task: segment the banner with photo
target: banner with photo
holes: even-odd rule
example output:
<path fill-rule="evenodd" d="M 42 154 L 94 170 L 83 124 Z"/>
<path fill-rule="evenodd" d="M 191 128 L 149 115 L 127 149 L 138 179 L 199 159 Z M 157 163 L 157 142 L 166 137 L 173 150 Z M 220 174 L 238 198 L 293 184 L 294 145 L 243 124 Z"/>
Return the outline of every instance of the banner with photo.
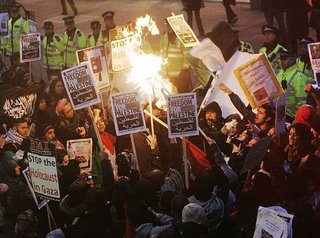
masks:
<path fill-rule="evenodd" d="M 261 54 L 254 59 L 235 69 L 234 73 L 251 106 L 254 109 L 278 97 L 284 93 L 284 92 L 272 69 L 270 64 L 265 54 Z"/>
<path fill-rule="evenodd" d="M 11 37 L 10 36 L 8 27 L 9 15 L 8 13 L 4 12 L 5 13 L 0 13 L 0 39 L 7 38 Z"/>
<path fill-rule="evenodd" d="M 199 44 L 199 41 L 193 31 L 189 25 L 185 20 L 183 14 L 179 14 L 181 15 L 177 15 L 169 17 L 166 18 L 171 27 L 179 39 L 183 44 L 186 47 L 191 47 L 195 46 Z"/>
<path fill-rule="evenodd" d="M 100 103 L 100 99 L 97 88 L 95 84 L 95 81 L 92 74 L 91 68 L 88 62 L 82 64 L 66 70 L 61 71 L 62 78 L 71 103 L 73 110 L 77 110 L 94 105 Z"/>
<path fill-rule="evenodd" d="M 320 70 L 320 42 L 315 42 L 317 43 L 312 43 L 308 44 L 308 48 L 309 56 L 311 64 L 312 69 L 315 70 Z"/>
<path fill-rule="evenodd" d="M 29 174 L 31 179 L 31 183 L 35 194 L 47 199 L 56 201 L 60 201 L 60 193 L 58 177 L 57 165 L 56 158 L 55 143 L 47 141 L 34 138 L 30 138 L 30 147 L 27 153 L 27 157 L 29 166 Z"/>
<path fill-rule="evenodd" d="M 81 169 L 82 170 L 89 172 L 92 170 L 92 149 L 93 145 L 92 138 L 87 139 L 69 140 L 67 142 L 67 148 L 69 159 L 72 160 L 74 159 L 78 161 Z"/>
<path fill-rule="evenodd" d="M 129 55 L 130 51 L 134 51 L 141 46 L 141 38 L 139 35 L 135 34 L 135 30 L 134 23 L 131 23 L 126 25 L 117 27 L 114 29 L 110 30 L 111 53 L 111 58 L 112 70 L 115 72 L 120 72 L 131 68 L 132 64 Z"/>
<path fill-rule="evenodd" d="M 113 117 L 115 121 L 115 127 L 117 136 L 120 136 L 139 132 L 146 131 L 146 126 L 141 104 L 140 98 L 137 92 L 127 92 L 123 93 L 111 94 L 111 101 L 112 107 Z"/>
<path fill-rule="evenodd" d="M 108 69 L 107 58 L 104 46 L 100 45 L 101 46 L 97 46 L 83 49 L 76 51 L 78 64 L 80 64 L 84 62 L 88 62 L 90 63 L 94 78 L 98 87 L 100 92 L 107 90 L 111 86 Z"/>
<path fill-rule="evenodd" d="M 30 34 L 22 35 L 20 38 L 20 62 L 29 62 L 36 61 L 41 59 L 41 42 L 40 33 L 34 33 Z"/>
<path fill-rule="evenodd" d="M 167 114 L 168 126 L 169 138 L 184 137 L 199 135 L 198 124 L 197 110 L 196 93 L 185 93 L 181 94 L 169 95 L 167 98 Z"/>
<path fill-rule="evenodd" d="M 32 183 L 30 176 L 29 167 L 26 167 L 22 172 L 23 175 L 28 185 L 30 191 L 35 202 L 38 209 L 39 210 L 45 206 L 47 201 L 48 202 L 50 201 L 45 199 L 44 199 L 36 195 L 34 191 L 31 183 Z"/>

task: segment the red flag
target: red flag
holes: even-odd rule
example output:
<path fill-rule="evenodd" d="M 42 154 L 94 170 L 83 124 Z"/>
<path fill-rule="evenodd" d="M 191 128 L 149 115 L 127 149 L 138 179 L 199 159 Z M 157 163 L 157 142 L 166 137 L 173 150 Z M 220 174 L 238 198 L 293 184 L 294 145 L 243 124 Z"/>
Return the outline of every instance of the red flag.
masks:
<path fill-rule="evenodd" d="M 189 141 L 187 140 L 186 139 L 187 151 L 188 155 L 188 159 L 191 165 L 193 174 L 196 176 L 203 172 L 204 170 L 212 168 L 208 160 L 206 159 L 207 155 L 195 145 Z"/>
<path fill-rule="evenodd" d="M 127 238 L 135 238 L 135 230 L 132 225 L 129 215 L 128 209 L 127 207 L 127 203 L 125 200 L 124 204 L 125 220 L 125 227 L 126 231 L 125 236 Z"/>

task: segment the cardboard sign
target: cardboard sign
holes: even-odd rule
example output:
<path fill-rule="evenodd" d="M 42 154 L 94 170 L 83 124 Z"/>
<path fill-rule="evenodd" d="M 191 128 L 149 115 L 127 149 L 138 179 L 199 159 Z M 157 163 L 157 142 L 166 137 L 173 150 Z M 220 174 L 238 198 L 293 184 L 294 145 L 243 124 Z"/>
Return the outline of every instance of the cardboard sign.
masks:
<path fill-rule="evenodd" d="M 182 14 L 174 16 L 169 17 L 165 18 L 169 21 L 168 22 L 179 39 L 183 44 L 186 47 L 191 47 L 195 46 L 199 44 L 199 42 L 196 36 L 193 31 L 189 25 L 185 20 L 183 14 Z"/>
<path fill-rule="evenodd" d="M 96 84 L 98 87 L 100 92 L 101 92 L 111 87 L 109 76 L 107 60 L 105 49 L 103 45 L 99 45 L 101 46 L 97 46 L 79 50 L 75 53 L 77 53 L 77 58 L 78 64 L 80 64 L 84 62 L 89 62 L 91 67 Z"/>
<path fill-rule="evenodd" d="M 111 51 L 112 65 L 112 71 L 117 72 L 123 71 L 129 69 L 132 65 L 129 55 L 130 51 L 134 51 L 140 47 L 142 41 L 140 36 L 135 34 L 134 24 L 133 23 L 118 27 L 114 29 L 110 30 Z"/>
<path fill-rule="evenodd" d="M 315 70 L 320 70 L 320 42 L 316 42 L 318 43 L 312 43 L 308 44 L 308 48 L 309 56 L 311 64 L 312 69 Z"/>
<path fill-rule="evenodd" d="M 39 210 L 47 204 L 45 203 L 50 201 L 48 200 L 46 200 L 36 195 L 34 191 L 31 183 L 32 183 L 30 176 L 29 169 L 30 168 L 25 168 L 22 172 L 23 175 L 26 181 L 31 192 L 33 198 L 35 202 L 38 209 Z"/>
<path fill-rule="evenodd" d="M 198 125 L 197 108 L 196 95 L 195 93 L 185 93 L 183 94 L 169 95 L 167 98 L 167 114 L 168 126 L 169 138 L 183 137 L 194 136 L 199 134 Z"/>
<path fill-rule="evenodd" d="M 140 99 L 137 92 L 128 92 L 124 93 L 111 94 L 111 98 L 113 116 L 115 121 L 115 127 L 117 136 L 120 136 L 139 132 L 146 131 L 146 126 L 142 109 Z"/>
<path fill-rule="evenodd" d="M 69 157 L 70 160 L 74 159 L 78 161 L 81 169 L 89 172 L 90 171 L 92 170 L 92 145 L 93 147 L 92 141 L 92 137 L 88 139 L 68 140 L 67 143 L 67 149 Z"/>
<path fill-rule="evenodd" d="M 20 38 L 20 61 L 23 62 L 30 62 L 40 60 L 41 56 L 41 42 L 40 33 L 34 33 L 30 34 L 22 35 Z"/>
<path fill-rule="evenodd" d="M 9 15 L 8 13 L 0 13 L 0 39 L 7 38 L 11 37 L 10 36 L 8 27 Z"/>
<path fill-rule="evenodd" d="M 100 103 L 100 99 L 98 93 L 89 63 L 85 63 L 63 71 L 61 71 L 62 78 L 70 100 L 72 106 L 74 110 L 78 110 L 87 107 Z"/>
<path fill-rule="evenodd" d="M 248 100 L 252 108 L 256 108 L 278 97 L 284 93 L 282 88 L 275 75 L 268 60 L 264 54 L 260 54 L 259 56 L 254 59 L 235 69 L 234 72 L 238 81 Z"/>
<path fill-rule="evenodd" d="M 30 148 L 27 154 L 29 165 L 29 172 L 32 184 L 33 189 L 35 194 L 50 200 L 60 201 L 60 194 L 57 167 L 55 148 L 55 144 L 50 142 L 33 138 L 30 138 Z"/>

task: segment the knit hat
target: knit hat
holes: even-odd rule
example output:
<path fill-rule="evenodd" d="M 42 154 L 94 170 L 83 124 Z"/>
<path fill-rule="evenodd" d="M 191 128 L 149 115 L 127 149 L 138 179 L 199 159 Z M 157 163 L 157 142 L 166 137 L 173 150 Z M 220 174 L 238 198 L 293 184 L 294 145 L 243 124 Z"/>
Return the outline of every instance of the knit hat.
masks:
<path fill-rule="evenodd" d="M 48 233 L 45 237 L 46 238 L 65 238 L 65 236 L 62 230 L 60 229 L 56 229 Z"/>
<path fill-rule="evenodd" d="M 298 123 L 305 124 L 309 126 L 311 126 L 310 125 L 312 121 L 314 116 L 316 116 L 316 111 L 314 107 L 310 105 L 306 104 L 305 104 L 300 107 L 299 108 L 296 114 L 295 121 L 294 119 L 294 124 Z"/>
<path fill-rule="evenodd" d="M 205 224 L 206 220 L 206 216 L 203 208 L 199 205 L 195 203 L 189 203 L 183 208 L 182 213 L 182 221 L 183 223 L 188 222 L 192 222 L 198 224 Z"/>
<path fill-rule="evenodd" d="M 45 124 L 39 124 L 38 128 L 37 129 L 37 134 L 41 137 L 43 137 L 50 129 L 54 129 L 54 128 L 51 124 L 47 123 L 43 123 Z"/>
<path fill-rule="evenodd" d="M 8 185 L 3 183 L 0 183 L 0 194 L 2 194 L 6 193 L 9 189 Z"/>
<path fill-rule="evenodd" d="M 55 113 L 56 111 L 56 115 L 61 116 L 62 110 L 63 112 L 63 108 L 66 104 L 67 106 L 68 100 L 64 98 L 60 100 L 59 100 L 56 106 Z"/>

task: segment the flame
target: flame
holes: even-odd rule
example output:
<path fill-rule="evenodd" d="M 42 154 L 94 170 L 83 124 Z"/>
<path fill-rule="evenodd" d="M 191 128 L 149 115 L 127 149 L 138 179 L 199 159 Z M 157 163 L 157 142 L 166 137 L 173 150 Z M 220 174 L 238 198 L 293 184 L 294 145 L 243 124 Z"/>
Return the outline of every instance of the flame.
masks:
<path fill-rule="evenodd" d="M 148 97 L 152 96 L 152 100 L 156 100 L 157 106 L 165 109 L 166 101 L 166 96 L 170 94 L 174 93 L 174 86 L 170 83 L 168 79 L 163 78 L 161 74 L 161 69 L 164 64 L 166 64 L 166 60 L 159 56 L 151 54 L 145 54 L 141 49 L 142 39 L 144 34 L 151 33 L 151 35 L 159 35 L 159 30 L 154 20 L 148 15 L 144 16 L 137 19 L 135 27 L 136 30 L 135 35 L 138 36 L 133 38 L 137 40 L 127 49 L 127 54 L 130 59 L 132 67 L 128 75 L 128 83 L 132 83 L 139 90 L 141 98 L 148 101 Z"/>

